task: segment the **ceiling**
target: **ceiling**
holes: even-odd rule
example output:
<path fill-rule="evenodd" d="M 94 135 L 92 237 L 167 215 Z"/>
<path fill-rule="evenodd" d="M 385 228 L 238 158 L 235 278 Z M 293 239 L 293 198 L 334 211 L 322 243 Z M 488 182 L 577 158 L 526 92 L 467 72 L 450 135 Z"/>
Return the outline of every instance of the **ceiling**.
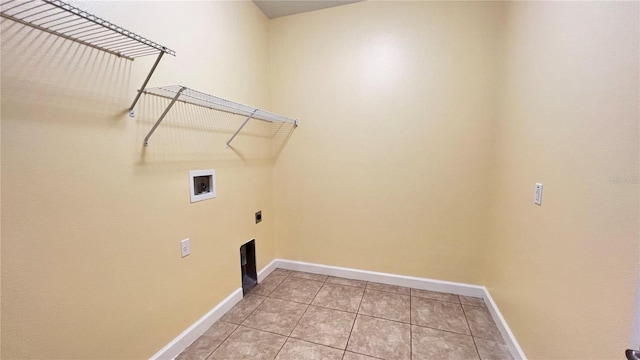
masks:
<path fill-rule="evenodd" d="M 327 8 L 358 2 L 363 0 L 350 0 L 352 1 L 344 0 L 252 0 L 270 20 L 271 19 L 284 16 L 307 12 Z"/>

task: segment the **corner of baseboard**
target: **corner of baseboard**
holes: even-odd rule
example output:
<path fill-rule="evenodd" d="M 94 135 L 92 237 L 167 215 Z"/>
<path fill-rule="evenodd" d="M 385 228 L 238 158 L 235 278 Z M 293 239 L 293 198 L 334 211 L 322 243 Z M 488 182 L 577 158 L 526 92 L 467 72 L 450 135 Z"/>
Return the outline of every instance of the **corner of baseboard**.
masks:
<path fill-rule="evenodd" d="M 274 259 L 266 266 L 261 270 L 257 273 L 258 278 L 258 282 L 260 282 L 263 280 L 275 270 L 279 265 L 279 259 Z"/>
<path fill-rule="evenodd" d="M 509 327 L 506 321 L 499 310 L 497 304 L 495 303 L 486 287 L 484 287 L 484 292 L 483 297 L 491 315 L 510 351 L 515 360 L 527 360 L 527 358 Z"/>
<path fill-rule="evenodd" d="M 243 298 L 242 288 L 238 288 L 203 316 L 185 330 L 168 344 L 150 358 L 150 360 L 168 360 L 173 359 L 178 355 L 199 337 L 237 303 Z"/>

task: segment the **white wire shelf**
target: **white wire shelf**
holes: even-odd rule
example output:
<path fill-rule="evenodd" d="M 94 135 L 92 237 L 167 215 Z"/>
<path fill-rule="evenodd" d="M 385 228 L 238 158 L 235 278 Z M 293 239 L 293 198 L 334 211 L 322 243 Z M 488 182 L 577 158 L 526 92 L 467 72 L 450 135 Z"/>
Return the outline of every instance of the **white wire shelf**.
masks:
<path fill-rule="evenodd" d="M 246 117 L 246 119 L 229 140 L 226 144 L 228 148 L 233 140 L 247 123 L 252 119 L 264 121 L 272 123 L 288 123 L 297 128 L 299 120 L 286 117 L 253 107 L 208 94 L 179 85 L 173 85 L 167 86 L 151 88 L 143 90 L 143 93 L 160 97 L 170 99 L 170 103 L 144 139 L 144 145 L 147 146 L 149 139 L 177 100 L 178 101 L 193 105 Z"/>
<path fill-rule="evenodd" d="M 0 16 L 54 35 L 130 60 L 143 56 L 158 55 L 157 59 L 141 88 L 144 89 L 160 60 L 165 53 L 175 56 L 174 51 L 112 23 L 78 8 L 59 0 L 3 0 L 0 4 Z M 141 93 L 139 92 L 130 108 L 132 111 Z"/>

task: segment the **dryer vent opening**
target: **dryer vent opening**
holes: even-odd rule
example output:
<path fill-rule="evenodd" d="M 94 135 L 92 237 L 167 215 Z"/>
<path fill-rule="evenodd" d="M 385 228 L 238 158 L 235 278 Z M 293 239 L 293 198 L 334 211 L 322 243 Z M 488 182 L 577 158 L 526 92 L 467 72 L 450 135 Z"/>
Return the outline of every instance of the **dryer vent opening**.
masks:
<path fill-rule="evenodd" d="M 252 240 L 244 244 L 240 247 L 241 267 L 243 295 L 246 295 L 257 283 L 256 257 L 255 254 L 255 239 Z"/>

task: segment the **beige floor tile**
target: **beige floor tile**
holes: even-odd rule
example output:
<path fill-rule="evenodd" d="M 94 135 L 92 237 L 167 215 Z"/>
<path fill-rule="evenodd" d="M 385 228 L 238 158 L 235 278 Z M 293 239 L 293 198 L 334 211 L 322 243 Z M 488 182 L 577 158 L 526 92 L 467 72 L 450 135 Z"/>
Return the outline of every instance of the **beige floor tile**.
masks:
<path fill-rule="evenodd" d="M 464 334 L 471 334 L 461 305 L 459 304 L 428 299 L 416 297 L 411 298 L 411 320 L 412 324 L 418 325 Z"/>
<path fill-rule="evenodd" d="M 410 296 L 371 290 L 367 289 L 364 294 L 359 312 L 361 314 L 409 323 L 411 311 L 410 302 Z"/>
<path fill-rule="evenodd" d="M 410 295 L 410 288 L 384 284 L 372 282 L 368 282 L 366 286 L 366 289 L 371 290 L 387 292 L 404 295 Z"/>
<path fill-rule="evenodd" d="M 277 268 L 269 275 L 284 276 L 289 276 L 291 272 L 290 270 L 280 269 L 281 268 Z"/>
<path fill-rule="evenodd" d="M 288 337 L 306 310 L 307 306 L 303 304 L 271 298 L 268 298 L 257 307 L 247 318 L 242 324 L 248 327 L 276 333 Z"/>
<path fill-rule="evenodd" d="M 481 360 L 511 360 L 513 359 L 511 355 L 507 346 L 501 342 L 479 338 L 474 338 Z"/>
<path fill-rule="evenodd" d="M 218 321 L 211 326 L 208 330 L 178 356 L 175 360 L 203 360 L 205 359 L 237 328 L 237 325 L 232 324 L 221 321 Z"/>
<path fill-rule="evenodd" d="M 322 282 L 293 277 L 289 276 L 271 293 L 271 297 L 308 304 L 310 304 L 324 283 Z"/>
<path fill-rule="evenodd" d="M 465 305 L 463 305 L 464 311 L 473 336 L 497 341 L 503 341 L 502 337 L 489 312 L 485 307 L 480 307 Z"/>
<path fill-rule="evenodd" d="M 289 338 L 281 350 L 275 360 L 341 360 L 343 355 L 344 351 L 300 340 Z"/>
<path fill-rule="evenodd" d="M 262 296 L 256 295 L 248 294 L 230 310 L 221 318 L 221 320 L 232 323 L 237 324 L 241 324 L 250 314 L 253 311 L 267 298 Z"/>
<path fill-rule="evenodd" d="M 365 289 L 355 287 L 330 283 L 325 283 L 316 296 L 312 303 L 314 305 L 357 313 Z"/>
<path fill-rule="evenodd" d="M 252 289 L 251 288 L 250 294 L 255 295 L 268 296 L 284 281 L 286 277 L 284 276 L 275 275 L 271 274 Z"/>
<path fill-rule="evenodd" d="M 479 359 L 472 336 L 453 333 L 412 325 L 412 353 L 413 359 L 430 360 L 457 360 L 464 359 L 466 360 Z"/>
<path fill-rule="evenodd" d="M 309 280 L 320 281 L 324 282 L 328 277 L 329 276 L 324 275 L 295 271 L 291 271 L 289 275 L 289 276 L 297 278 L 305 279 Z"/>
<path fill-rule="evenodd" d="M 426 290 L 415 289 L 411 288 L 411 296 L 426 298 L 435 300 L 453 302 L 460 303 L 458 295 L 446 293 L 432 291 Z"/>
<path fill-rule="evenodd" d="M 404 360 L 410 359 L 411 355 L 411 334 L 410 325 L 402 323 L 360 315 L 358 315 L 349 341 L 347 346 L 347 350 L 362 354 L 385 359 Z"/>
<path fill-rule="evenodd" d="M 343 360 L 377 360 L 377 358 L 372 357 L 355 353 L 346 351 L 344 355 Z"/>
<path fill-rule="evenodd" d="M 287 339 L 286 337 L 262 331 L 239 326 L 237 330 L 218 347 L 210 356 L 209 360 L 244 360 L 248 359 L 257 360 L 273 360 Z"/>
<path fill-rule="evenodd" d="M 482 298 L 465 296 L 460 295 L 459 298 L 460 298 L 460 302 L 464 305 L 479 306 L 484 307 L 486 306 L 483 299 Z"/>
<path fill-rule="evenodd" d="M 313 306 L 310 306 L 292 333 L 291 337 L 341 349 L 345 349 L 355 320 L 356 314 Z"/>
<path fill-rule="evenodd" d="M 326 282 L 340 285 L 344 285 L 362 288 L 366 288 L 366 281 L 357 280 L 338 277 L 331 277 L 331 276 L 327 278 Z"/>

